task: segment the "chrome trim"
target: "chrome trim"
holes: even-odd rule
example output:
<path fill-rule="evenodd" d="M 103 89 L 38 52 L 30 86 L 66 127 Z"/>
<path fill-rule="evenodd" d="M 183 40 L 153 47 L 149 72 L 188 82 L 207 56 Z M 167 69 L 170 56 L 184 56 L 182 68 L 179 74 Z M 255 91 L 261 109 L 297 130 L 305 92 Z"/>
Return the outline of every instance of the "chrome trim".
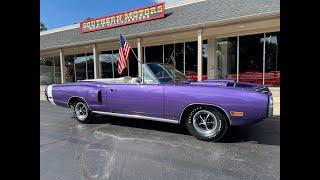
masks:
<path fill-rule="evenodd" d="M 148 116 L 136 115 L 125 114 L 109 112 L 97 111 L 93 111 L 91 112 L 103 115 L 107 115 L 119 117 L 131 118 L 140 119 L 150 120 L 154 121 L 165 122 L 170 123 L 177 124 L 180 122 L 176 120 L 167 119 L 163 118 L 152 117 Z"/>
<path fill-rule="evenodd" d="M 268 98 L 268 117 L 272 117 L 273 116 L 273 112 L 274 106 L 273 108 L 274 104 L 274 100 L 272 95 L 269 95 Z"/>
<path fill-rule="evenodd" d="M 77 96 L 71 96 L 68 100 L 67 102 L 69 103 L 67 104 L 69 108 L 71 108 L 70 105 L 70 99 L 76 97 L 76 98 L 80 98 L 80 99 L 84 100 L 87 105 L 88 109 L 91 110 L 88 103 L 87 102 L 83 97 Z"/>
<path fill-rule="evenodd" d="M 221 107 L 217 105 L 213 104 L 203 103 L 193 103 L 189 104 L 185 107 L 183 109 L 180 115 L 179 123 L 179 125 L 182 118 L 182 115 L 186 108 L 192 105 L 207 105 L 216 107 L 221 109 L 226 115 L 230 124 L 231 124 L 231 120 L 229 114 L 226 112 L 228 111 L 226 111 Z"/>
<path fill-rule="evenodd" d="M 144 75 L 143 77 L 144 71 L 148 73 L 153 80 L 154 82 L 154 84 L 160 84 L 160 82 L 156 77 L 154 73 L 152 71 L 147 64 L 147 63 L 143 64 L 142 65 L 142 71 L 143 69 L 142 74 L 142 84 L 146 84 L 144 82 Z"/>
<path fill-rule="evenodd" d="M 54 101 L 53 94 L 53 86 L 56 84 L 53 84 L 46 87 L 47 98 L 50 103 L 54 105 L 56 105 Z"/>

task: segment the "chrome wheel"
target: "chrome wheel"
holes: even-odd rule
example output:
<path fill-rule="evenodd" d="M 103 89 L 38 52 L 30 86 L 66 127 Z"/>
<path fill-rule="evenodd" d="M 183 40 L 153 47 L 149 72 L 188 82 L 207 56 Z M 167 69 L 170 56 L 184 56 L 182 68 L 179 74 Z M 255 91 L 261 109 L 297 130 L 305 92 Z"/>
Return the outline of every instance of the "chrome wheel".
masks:
<path fill-rule="evenodd" d="M 78 120 L 82 121 L 86 119 L 88 116 L 88 109 L 85 103 L 81 102 L 78 102 L 75 106 L 75 115 L 76 115 Z"/>
<path fill-rule="evenodd" d="M 207 110 L 199 110 L 193 117 L 193 124 L 196 131 L 202 134 L 207 137 L 210 136 L 216 132 L 218 122 L 216 116 L 211 112 Z"/>

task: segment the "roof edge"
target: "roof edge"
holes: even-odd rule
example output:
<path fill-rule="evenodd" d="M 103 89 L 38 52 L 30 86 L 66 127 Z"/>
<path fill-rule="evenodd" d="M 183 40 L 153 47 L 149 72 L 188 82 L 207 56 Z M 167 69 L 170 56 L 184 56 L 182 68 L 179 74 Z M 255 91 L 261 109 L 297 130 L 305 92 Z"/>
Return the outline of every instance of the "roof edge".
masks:
<path fill-rule="evenodd" d="M 153 35 L 159 33 L 169 33 L 173 31 L 181 31 L 194 29 L 217 25 L 224 25 L 241 22 L 247 20 L 254 20 L 258 19 L 275 17 L 280 16 L 280 10 L 276 11 L 272 11 L 264 13 L 252 14 L 253 15 L 242 16 L 215 21 L 211 22 L 201 23 L 184 26 L 177 27 L 173 28 L 169 28 L 164 30 L 159 30 L 142 33 L 138 33 L 129 35 L 127 35 L 126 39 L 128 39 L 140 37 Z M 81 46 L 97 43 L 109 41 L 117 40 L 118 37 L 109 37 L 111 38 L 106 38 L 95 40 L 93 40 L 82 42 L 73 43 L 56 46 L 43 49 L 40 49 L 40 51 L 46 51 L 64 48 L 68 47 Z"/>

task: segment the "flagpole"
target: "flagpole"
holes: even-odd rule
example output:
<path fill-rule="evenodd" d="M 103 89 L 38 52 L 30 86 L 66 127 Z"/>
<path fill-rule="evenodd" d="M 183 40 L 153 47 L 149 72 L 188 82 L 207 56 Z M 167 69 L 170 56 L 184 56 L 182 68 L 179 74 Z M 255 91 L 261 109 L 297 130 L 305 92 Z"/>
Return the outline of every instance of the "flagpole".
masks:
<path fill-rule="evenodd" d="M 141 68 L 142 68 L 142 64 L 141 63 L 138 59 L 137 55 L 135 53 L 131 47 L 131 50 L 134 55 L 135 56 L 138 63 L 141 64 Z M 142 71 L 141 70 L 141 72 L 142 72 Z"/>
<path fill-rule="evenodd" d="M 134 52 L 132 48 L 131 49 L 132 53 L 133 53 L 139 63 L 138 58 Z"/>
<path fill-rule="evenodd" d="M 130 76 L 129 73 L 129 56 L 127 59 L 127 64 L 128 76 Z"/>

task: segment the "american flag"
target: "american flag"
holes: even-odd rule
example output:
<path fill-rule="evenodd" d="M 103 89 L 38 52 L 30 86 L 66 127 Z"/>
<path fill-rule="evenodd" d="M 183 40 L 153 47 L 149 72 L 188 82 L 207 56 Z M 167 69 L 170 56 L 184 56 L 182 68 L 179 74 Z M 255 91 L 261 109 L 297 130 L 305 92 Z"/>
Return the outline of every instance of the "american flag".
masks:
<path fill-rule="evenodd" d="M 119 44 L 120 44 L 119 52 L 118 63 L 118 73 L 121 74 L 122 74 L 123 70 L 127 67 L 127 61 L 129 57 L 129 54 L 131 49 L 130 45 L 126 42 L 122 35 L 120 34 Z"/>

